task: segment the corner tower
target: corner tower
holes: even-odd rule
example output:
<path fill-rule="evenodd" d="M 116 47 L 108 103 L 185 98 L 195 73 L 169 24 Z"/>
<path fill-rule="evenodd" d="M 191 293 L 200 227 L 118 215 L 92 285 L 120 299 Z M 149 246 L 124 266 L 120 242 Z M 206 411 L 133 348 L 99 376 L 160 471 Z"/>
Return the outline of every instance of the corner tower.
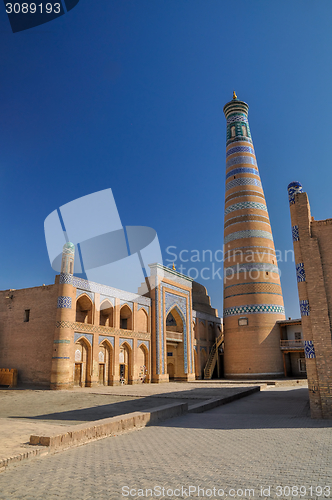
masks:
<path fill-rule="evenodd" d="M 276 321 L 285 318 L 283 300 L 278 267 L 271 227 L 248 121 L 248 104 L 239 100 L 234 91 L 233 99 L 224 106 L 224 112 L 227 122 L 226 163 L 225 213 L 224 226 L 224 297 L 225 377 L 270 377 L 283 376 L 283 371 L 279 329 Z"/>

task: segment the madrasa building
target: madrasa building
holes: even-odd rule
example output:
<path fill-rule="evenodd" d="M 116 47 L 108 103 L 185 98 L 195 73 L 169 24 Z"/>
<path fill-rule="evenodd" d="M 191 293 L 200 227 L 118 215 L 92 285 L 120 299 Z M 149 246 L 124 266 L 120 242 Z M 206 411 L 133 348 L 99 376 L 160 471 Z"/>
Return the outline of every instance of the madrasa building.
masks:
<path fill-rule="evenodd" d="M 271 227 L 248 121 L 248 105 L 238 99 L 235 92 L 231 101 L 223 107 L 227 122 L 224 242 L 224 302 L 223 319 L 219 318 L 217 310 L 212 307 L 206 288 L 183 274 L 157 263 L 151 263 L 147 291 L 146 282 L 135 294 L 74 276 L 75 246 L 69 242 L 63 246 L 61 270 L 53 285 L 17 290 L 0 291 L 0 368 L 17 368 L 20 382 L 48 385 L 53 389 L 102 385 L 134 384 L 145 382 L 191 381 L 214 376 L 236 379 L 257 379 L 306 376 L 306 361 L 313 358 L 312 330 L 307 325 L 308 339 L 303 339 L 301 319 L 286 321 L 278 266 Z M 314 365 L 309 361 L 309 387 L 312 387 L 311 402 L 316 408 L 314 416 L 319 416 L 319 408 L 328 408 L 324 415 L 331 413 L 331 375 L 324 377 L 323 401 L 314 396 L 320 386 L 315 357 Z M 304 298 L 300 303 L 302 316 L 310 314 Z M 295 252 L 300 260 L 304 260 L 298 247 Z M 299 287 L 303 296 L 307 297 L 304 287 Z M 323 371 L 330 370 L 325 359 Z M 297 218 L 292 207 L 292 220 Z M 290 200 L 295 197 L 291 188 Z M 304 276 L 297 273 L 298 281 Z"/>

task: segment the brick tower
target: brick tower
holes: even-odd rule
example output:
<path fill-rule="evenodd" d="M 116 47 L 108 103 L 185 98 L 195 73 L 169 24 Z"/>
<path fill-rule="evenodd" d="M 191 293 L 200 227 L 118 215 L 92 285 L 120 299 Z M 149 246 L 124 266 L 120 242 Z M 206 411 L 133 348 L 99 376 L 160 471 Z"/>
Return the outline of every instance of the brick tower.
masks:
<path fill-rule="evenodd" d="M 50 388 L 55 390 L 60 389 L 64 389 L 73 387 L 73 362 L 74 336 L 73 323 L 75 320 L 75 309 L 76 289 L 73 287 L 72 282 L 74 267 L 74 260 L 75 248 L 73 244 L 69 242 L 64 245 L 62 256 L 61 271 L 59 283 L 59 294 L 57 302 L 56 324 L 53 349 L 51 373 L 51 381 Z"/>
<path fill-rule="evenodd" d="M 285 319 L 282 293 L 272 232 L 250 132 L 248 120 L 248 104 L 239 100 L 234 91 L 233 99 L 224 106 L 224 112 L 227 122 L 226 163 L 225 213 L 224 232 L 224 293 L 225 377 L 270 377 L 283 376 L 283 369 L 279 329 L 275 321 Z"/>

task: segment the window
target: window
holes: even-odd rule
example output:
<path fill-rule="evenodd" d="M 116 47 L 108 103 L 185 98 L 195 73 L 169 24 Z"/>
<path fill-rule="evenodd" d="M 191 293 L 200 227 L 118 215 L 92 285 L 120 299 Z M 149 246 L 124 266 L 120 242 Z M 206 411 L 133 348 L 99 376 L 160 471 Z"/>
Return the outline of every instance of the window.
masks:
<path fill-rule="evenodd" d="M 304 373 L 302 372 L 306 372 L 306 363 L 305 358 L 301 358 L 299 359 L 298 360 L 299 368 L 299 372 Z"/>
<path fill-rule="evenodd" d="M 127 329 L 127 325 L 128 319 L 126 318 L 121 318 L 120 321 L 120 328 L 123 329 Z"/>
<path fill-rule="evenodd" d="M 240 326 L 247 326 L 248 324 L 248 318 L 244 317 L 240 318 L 239 317 L 238 324 Z"/>
<path fill-rule="evenodd" d="M 247 129 L 245 125 L 242 125 L 242 135 L 246 137 L 247 135 Z"/>
<path fill-rule="evenodd" d="M 29 322 L 30 316 L 30 309 L 26 310 L 25 311 L 24 322 Z"/>
<path fill-rule="evenodd" d="M 232 126 L 231 129 L 231 137 L 235 137 L 235 126 Z"/>
<path fill-rule="evenodd" d="M 295 340 L 301 340 L 302 338 L 302 336 L 301 332 L 295 332 L 294 334 L 295 336 Z"/>

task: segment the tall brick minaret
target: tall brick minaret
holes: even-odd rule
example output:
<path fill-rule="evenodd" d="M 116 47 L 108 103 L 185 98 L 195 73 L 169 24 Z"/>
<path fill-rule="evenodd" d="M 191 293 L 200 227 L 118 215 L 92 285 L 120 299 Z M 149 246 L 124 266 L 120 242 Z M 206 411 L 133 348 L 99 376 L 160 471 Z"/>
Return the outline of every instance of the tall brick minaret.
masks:
<path fill-rule="evenodd" d="M 271 227 L 249 127 L 248 116 L 248 104 L 239 100 L 234 91 L 233 99 L 224 106 L 224 112 L 227 122 L 226 163 L 225 215 L 224 230 L 224 321 L 225 343 L 224 369 L 226 377 L 270 377 L 283 376 L 283 368 L 279 328 L 275 321 L 285 319 L 280 279 Z"/>

